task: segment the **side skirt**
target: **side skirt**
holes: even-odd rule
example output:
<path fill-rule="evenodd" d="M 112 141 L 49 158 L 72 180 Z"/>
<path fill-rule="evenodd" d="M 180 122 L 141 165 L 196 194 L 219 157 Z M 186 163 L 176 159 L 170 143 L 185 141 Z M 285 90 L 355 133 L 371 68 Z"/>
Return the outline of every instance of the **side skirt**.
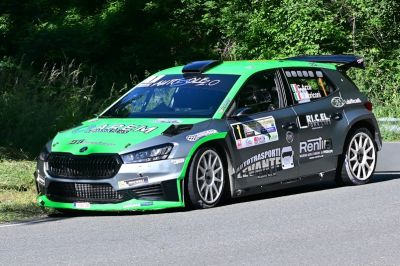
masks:
<path fill-rule="evenodd" d="M 330 170 L 321 174 L 316 174 L 297 178 L 276 183 L 243 189 L 235 190 L 232 197 L 236 198 L 237 197 L 247 196 L 257 194 L 290 188 L 311 184 L 315 184 L 322 181 L 334 180 L 336 173 L 336 169 Z"/>

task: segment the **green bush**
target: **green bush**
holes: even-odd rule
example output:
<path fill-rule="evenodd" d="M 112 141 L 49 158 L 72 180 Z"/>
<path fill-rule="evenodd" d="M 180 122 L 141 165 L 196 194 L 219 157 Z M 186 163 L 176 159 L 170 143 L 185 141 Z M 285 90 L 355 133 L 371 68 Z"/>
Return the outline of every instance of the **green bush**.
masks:
<path fill-rule="evenodd" d="M 367 61 L 367 68 L 363 71 L 353 71 L 354 80 L 360 88 L 370 99 L 374 106 L 374 112 L 377 117 L 400 117 L 400 65 L 398 61 L 399 60 L 381 59 L 374 62 L 372 61 Z"/>
<path fill-rule="evenodd" d="M 91 115 L 97 107 L 92 101 L 92 97 L 95 81 L 93 77 L 83 75 L 81 67 L 72 61 L 67 62 L 61 65 L 44 65 L 40 72 L 36 72 L 28 65 L 5 57 L 0 63 L 0 125 L 0 146 L 10 150 L 18 150 L 26 153 L 31 157 L 35 155 L 50 137 L 54 136 L 58 130 L 69 127 Z"/>
<path fill-rule="evenodd" d="M 1 156 L 32 158 L 38 153 L 42 145 L 58 131 L 72 126 L 102 109 L 148 74 L 167 67 L 195 60 L 220 58 L 226 60 L 253 59 L 277 59 L 300 54 L 329 54 L 352 53 L 360 55 L 366 59 L 367 67 L 365 71 L 353 71 L 349 74 L 373 102 L 375 113 L 379 116 L 400 117 L 400 67 L 398 61 L 400 57 L 400 2 L 396 0 L 339 0 L 335 1 L 315 0 L 247 0 L 218 1 L 214 0 L 151 0 L 47 1 L 43 0 L 31 1 L 2 0 L 0 6 L 0 135 Z M 72 57 L 77 60 L 65 60 Z"/>

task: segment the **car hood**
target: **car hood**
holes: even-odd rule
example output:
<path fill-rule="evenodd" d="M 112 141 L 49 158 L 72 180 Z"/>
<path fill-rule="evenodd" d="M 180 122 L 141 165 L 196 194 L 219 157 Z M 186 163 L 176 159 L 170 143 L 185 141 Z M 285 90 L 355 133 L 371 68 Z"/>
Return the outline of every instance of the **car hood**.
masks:
<path fill-rule="evenodd" d="M 195 124 L 207 120 L 203 119 L 173 118 L 173 119 L 141 118 L 137 119 L 129 118 L 124 119 L 106 118 L 94 119 L 84 122 L 80 126 L 64 131 L 58 133 L 52 142 L 51 149 L 52 152 L 65 152 L 80 155 L 85 155 L 93 153 L 117 153 L 130 147 L 159 136 L 168 128 L 172 125 L 185 124 Z"/>

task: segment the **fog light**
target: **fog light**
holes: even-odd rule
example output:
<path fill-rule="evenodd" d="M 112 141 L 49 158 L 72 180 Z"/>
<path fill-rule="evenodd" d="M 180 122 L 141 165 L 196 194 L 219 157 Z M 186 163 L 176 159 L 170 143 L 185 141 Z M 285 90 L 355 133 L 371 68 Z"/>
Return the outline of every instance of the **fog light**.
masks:
<path fill-rule="evenodd" d="M 38 183 L 39 184 L 42 186 L 45 186 L 45 178 L 38 173 L 37 176 L 36 180 Z"/>

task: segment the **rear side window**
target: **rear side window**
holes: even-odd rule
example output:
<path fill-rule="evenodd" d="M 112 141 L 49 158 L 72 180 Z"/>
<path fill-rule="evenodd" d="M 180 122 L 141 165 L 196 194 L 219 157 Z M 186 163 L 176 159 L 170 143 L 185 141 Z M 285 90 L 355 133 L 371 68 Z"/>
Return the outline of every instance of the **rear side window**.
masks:
<path fill-rule="evenodd" d="M 284 72 L 288 82 L 289 86 L 290 93 L 292 96 L 294 104 L 298 104 L 310 102 L 320 99 L 327 96 L 333 92 L 333 87 L 326 79 L 322 71 L 313 69 L 285 69 Z"/>

